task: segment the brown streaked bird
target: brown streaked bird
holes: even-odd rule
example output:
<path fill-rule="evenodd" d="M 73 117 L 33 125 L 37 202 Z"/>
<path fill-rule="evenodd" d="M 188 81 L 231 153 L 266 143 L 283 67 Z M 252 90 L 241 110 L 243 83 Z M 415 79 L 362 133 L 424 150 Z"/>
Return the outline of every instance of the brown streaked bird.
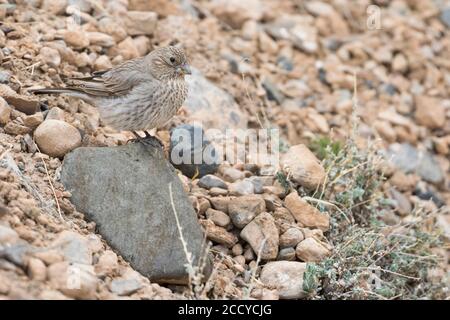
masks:
<path fill-rule="evenodd" d="M 186 99 L 188 91 L 184 76 L 191 73 L 184 50 L 179 45 L 159 48 L 151 52 L 147 56 L 127 61 L 109 70 L 94 72 L 91 76 L 78 78 L 71 78 L 66 87 L 38 89 L 30 91 L 36 94 L 64 94 L 82 99 L 98 108 L 102 122 L 118 130 L 131 131 L 138 139 L 142 139 L 136 131 L 145 131 L 145 139 L 154 140 L 161 144 L 157 139 L 149 134 L 147 130 L 160 127 L 173 117 Z"/>

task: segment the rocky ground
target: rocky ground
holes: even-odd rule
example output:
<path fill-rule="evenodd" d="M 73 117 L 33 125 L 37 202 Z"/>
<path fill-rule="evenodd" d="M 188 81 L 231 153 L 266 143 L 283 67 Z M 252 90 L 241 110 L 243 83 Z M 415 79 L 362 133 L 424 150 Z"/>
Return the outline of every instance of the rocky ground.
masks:
<path fill-rule="evenodd" d="M 346 1 L 248 0 L 178 1 L 0 0 L 0 298 L 25 299 L 171 299 L 175 298 L 336 299 L 448 298 L 450 217 L 450 3 L 444 1 L 362 0 L 348 5 Z M 63 160 L 70 151 L 80 147 L 112 147 L 125 144 L 132 135 L 103 126 L 94 107 L 67 97 L 34 97 L 27 92 L 33 88 L 62 85 L 65 77 L 82 76 L 146 54 L 157 46 L 180 42 L 185 46 L 195 71 L 188 79 L 191 94 L 179 114 L 157 133 L 170 152 L 170 130 L 199 119 L 205 128 L 280 128 L 282 169 L 274 173 L 257 164 L 203 166 L 197 171 L 183 165 L 177 173 L 211 245 L 212 273 L 205 284 L 194 267 L 189 270 L 189 285 L 153 284 L 122 257 L 92 219 L 87 218 L 60 180 Z M 76 288 L 69 285 L 73 279 L 80 282 Z"/>

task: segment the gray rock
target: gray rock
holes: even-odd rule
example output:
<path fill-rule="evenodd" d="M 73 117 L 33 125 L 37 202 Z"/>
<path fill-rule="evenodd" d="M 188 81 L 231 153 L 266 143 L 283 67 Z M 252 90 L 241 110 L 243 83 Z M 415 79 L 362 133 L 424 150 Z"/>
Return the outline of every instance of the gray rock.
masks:
<path fill-rule="evenodd" d="M 9 72 L 5 71 L 0 71 L 0 83 L 4 84 L 8 84 L 10 80 L 11 76 L 11 74 Z"/>
<path fill-rule="evenodd" d="M 393 188 L 392 188 L 390 189 L 389 190 L 389 195 L 391 196 L 395 203 L 394 203 L 398 214 L 401 216 L 406 216 L 411 213 L 412 209 L 412 207 L 411 203 L 407 197 L 402 193 L 398 191 Z"/>
<path fill-rule="evenodd" d="M 263 79 L 262 85 L 266 92 L 267 96 L 268 99 L 276 102 L 276 103 L 280 104 L 282 103 L 284 99 L 284 95 L 283 94 L 274 83 L 267 79 Z"/>
<path fill-rule="evenodd" d="M 34 248 L 27 243 L 23 242 L 24 243 L 19 243 L 3 247 L 0 246 L 0 259 L 3 258 L 17 266 L 22 268 L 26 268 L 26 259 L 27 255 L 34 251 Z"/>
<path fill-rule="evenodd" d="M 143 284 L 136 279 L 115 279 L 111 281 L 110 287 L 111 291 L 116 294 L 120 296 L 130 295 L 131 294 L 137 291 L 142 288 Z"/>
<path fill-rule="evenodd" d="M 88 240 L 83 236 L 75 232 L 66 230 L 61 232 L 54 242 L 53 241 L 52 247 L 58 248 L 62 253 L 66 260 L 72 263 L 76 263 L 90 265 L 92 264 L 92 252 L 89 247 Z"/>
<path fill-rule="evenodd" d="M 247 120 L 241 111 L 239 107 L 231 95 L 208 80 L 203 76 L 199 70 L 192 68 L 192 75 L 185 78 L 189 87 L 188 96 L 184 104 L 189 114 L 190 120 L 201 121 L 205 130 L 212 128 L 222 130 L 233 128 L 247 128 Z"/>
<path fill-rule="evenodd" d="M 318 51 L 317 33 L 316 28 L 312 26 L 313 20 L 309 17 L 305 15 L 282 15 L 269 24 L 265 25 L 265 29 L 273 38 L 280 40 L 288 40 L 297 48 L 307 53 L 314 53 Z"/>
<path fill-rule="evenodd" d="M 279 251 L 277 258 L 277 260 L 282 261 L 294 261 L 296 258 L 296 253 L 294 248 L 290 247 L 286 248 L 284 248 Z"/>
<path fill-rule="evenodd" d="M 257 196 L 248 195 L 232 199 L 229 203 L 228 208 L 229 214 L 235 226 L 241 229 L 253 220 L 253 218 L 265 210 L 265 201 L 261 197 Z"/>
<path fill-rule="evenodd" d="M 231 184 L 230 183 L 229 190 L 230 194 L 239 196 L 244 195 L 254 194 L 254 185 L 250 180 L 246 179 L 243 179 L 245 180 L 235 182 Z"/>
<path fill-rule="evenodd" d="M 440 19 L 444 25 L 448 28 L 450 28 L 450 6 L 442 11 L 440 15 Z"/>
<path fill-rule="evenodd" d="M 83 12 L 89 13 L 90 12 L 92 8 L 91 4 L 89 0 L 69 0 L 68 3 L 70 5 L 74 6 L 78 9 Z"/>
<path fill-rule="evenodd" d="M 397 167 L 407 173 L 415 172 L 425 180 L 432 183 L 441 183 L 444 179 L 444 174 L 439 164 L 432 154 L 426 151 L 419 150 L 410 144 L 406 143 L 400 144 L 396 143 L 389 146 L 386 154 L 387 158 Z"/>
<path fill-rule="evenodd" d="M 439 164 L 433 155 L 428 152 L 419 152 L 419 163 L 417 169 L 417 173 L 425 180 L 432 183 L 439 183 L 443 181 L 445 176 Z"/>
<path fill-rule="evenodd" d="M 387 94 L 391 96 L 395 95 L 397 93 L 397 89 L 393 84 L 387 83 L 385 83 L 381 85 L 381 90 Z"/>
<path fill-rule="evenodd" d="M 179 179 L 160 150 L 135 143 L 119 147 L 105 148 L 78 148 L 65 157 L 61 174 L 61 180 L 67 190 L 72 193 L 72 201 L 79 211 L 85 212 L 87 218 L 96 222 L 99 232 L 109 244 L 129 262 L 132 267 L 155 282 L 164 283 L 187 283 L 188 277 L 185 266 L 187 262 L 169 195 L 169 184 L 173 188 L 173 204 L 182 228 L 182 235 L 193 258 L 194 266 L 198 265 L 198 261 L 205 254 L 202 250 L 203 234 L 197 220 L 196 215 Z"/>
<path fill-rule="evenodd" d="M 257 176 L 253 176 L 247 179 L 250 181 L 251 181 L 254 187 L 254 193 L 256 194 L 260 194 L 264 193 L 263 186 L 264 188 L 264 182 L 263 178 Z"/>
<path fill-rule="evenodd" d="M 203 188 L 210 189 L 215 187 L 217 188 L 228 189 L 228 187 L 226 183 L 221 179 L 213 175 L 207 175 L 205 176 L 204 176 L 199 180 L 198 185 Z"/>
<path fill-rule="evenodd" d="M 174 167 L 178 169 L 186 176 L 191 178 L 195 176 L 198 177 L 202 177 L 216 172 L 218 168 L 219 158 L 213 145 L 207 140 L 201 127 L 184 124 L 175 128 L 171 131 L 170 146 L 170 160 Z"/>
<path fill-rule="evenodd" d="M 284 70 L 288 71 L 292 71 L 294 69 L 294 65 L 291 59 L 288 58 L 284 56 L 280 56 L 277 58 L 277 62 L 278 66 Z"/>
<path fill-rule="evenodd" d="M 428 185 L 422 181 L 417 184 L 413 194 L 423 200 L 429 201 L 429 200 L 433 201 L 438 208 L 440 208 L 446 205 L 446 203 L 439 194 L 435 188 L 434 188 L 430 185 Z"/>
<path fill-rule="evenodd" d="M 17 232 L 7 226 L 1 225 L 0 226 L 0 245 L 15 243 L 18 239 L 19 241 L 19 237 L 17 233 Z"/>

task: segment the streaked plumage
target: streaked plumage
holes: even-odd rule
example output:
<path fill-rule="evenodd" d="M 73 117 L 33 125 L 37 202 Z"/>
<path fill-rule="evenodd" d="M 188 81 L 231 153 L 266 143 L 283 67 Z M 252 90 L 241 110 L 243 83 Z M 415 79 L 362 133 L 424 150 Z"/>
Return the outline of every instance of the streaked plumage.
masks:
<path fill-rule="evenodd" d="M 118 66 L 106 71 L 94 72 L 92 76 L 81 78 L 72 78 L 65 88 L 51 88 L 34 90 L 33 92 L 39 94 L 46 94 L 61 93 L 80 98 L 98 108 L 102 121 L 106 124 L 118 130 L 136 131 L 153 129 L 162 126 L 173 116 L 182 105 L 187 96 L 187 86 L 183 75 L 191 73 L 183 49 L 178 46 L 170 46 L 156 49 L 144 57 L 127 61 Z"/>

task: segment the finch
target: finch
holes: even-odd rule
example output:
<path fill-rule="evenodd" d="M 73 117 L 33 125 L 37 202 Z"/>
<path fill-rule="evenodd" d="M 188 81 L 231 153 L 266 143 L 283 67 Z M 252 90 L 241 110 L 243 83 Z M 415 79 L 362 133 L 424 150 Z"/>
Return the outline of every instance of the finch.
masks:
<path fill-rule="evenodd" d="M 63 94 L 79 98 L 96 107 L 104 124 L 120 131 L 131 131 L 137 138 L 141 138 L 136 131 L 144 131 L 147 138 L 157 139 L 149 135 L 148 130 L 162 126 L 175 115 L 187 97 L 188 90 L 184 76 L 192 73 L 184 51 L 180 46 L 169 46 L 155 49 L 146 56 L 130 60 L 108 70 L 95 72 L 89 77 L 71 78 L 65 87 L 38 89 L 30 91 L 35 94 Z"/>

